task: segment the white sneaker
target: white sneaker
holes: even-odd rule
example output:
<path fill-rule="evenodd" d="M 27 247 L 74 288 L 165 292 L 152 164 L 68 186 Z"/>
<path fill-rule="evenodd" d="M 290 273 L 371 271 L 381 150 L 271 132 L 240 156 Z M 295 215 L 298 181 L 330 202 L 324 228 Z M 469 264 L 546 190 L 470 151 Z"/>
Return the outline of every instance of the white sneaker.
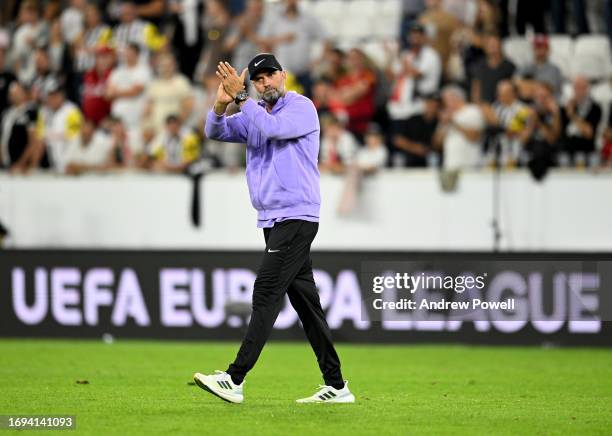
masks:
<path fill-rule="evenodd" d="M 228 402 L 235 403 L 242 403 L 244 399 L 243 392 L 243 388 L 244 382 L 239 385 L 234 384 L 230 375 L 223 371 L 216 370 L 214 375 L 206 375 L 199 373 L 194 373 L 194 381 L 199 387 L 211 393 Z"/>
<path fill-rule="evenodd" d="M 348 388 L 348 381 L 345 380 L 345 384 L 343 388 L 339 390 L 327 385 L 319 385 L 319 391 L 310 397 L 296 400 L 297 403 L 355 403 L 355 398 Z"/>

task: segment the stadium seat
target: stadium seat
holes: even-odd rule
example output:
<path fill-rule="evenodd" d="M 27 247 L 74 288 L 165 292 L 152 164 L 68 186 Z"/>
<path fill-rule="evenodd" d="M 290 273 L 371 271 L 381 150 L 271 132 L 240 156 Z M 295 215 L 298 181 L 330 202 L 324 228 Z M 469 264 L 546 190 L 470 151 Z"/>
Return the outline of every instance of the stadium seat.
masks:
<path fill-rule="evenodd" d="M 366 17 L 371 20 L 376 16 L 379 12 L 381 1 L 371 0 L 351 0 L 347 6 L 346 11 L 350 17 Z M 388 0 L 382 0 L 386 2 Z"/>
<path fill-rule="evenodd" d="M 394 39 L 399 38 L 400 24 L 400 17 L 389 16 L 387 15 L 381 14 L 374 17 L 372 21 L 372 36 L 378 38 L 390 38 Z"/>
<path fill-rule="evenodd" d="M 511 37 L 503 40 L 503 51 L 506 57 L 508 57 L 518 68 L 522 68 L 532 63 L 533 63 L 533 49 L 529 41 L 523 37 Z"/>
<path fill-rule="evenodd" d="M 572 68 L 571 66 L 572 76 L 581 75 L 587 77 L 590 81 L 602 80 L 608 77 L 610 73 L 610 61 L 609 56 L 603 57 L 595 53 L 585 53 L 576 51 L 572 59 Z"/>
<path fill-rule="evenodd" d="M 575 42 L 572 60 L 572 73 L 584 75 L 592 80 L 599 80 L 608 78 L 611 71 L 611 49 L 609 39 L 603 35 L 585 35 L 577 38 Z"/>
<path fill-rule="evenodd" d="M 592 53 L 602 57 L 609 58 L 610 56 L 610 42 L 607 36 L 603 35 L 584 35 L 577 38 L 574 45 L 574 52 L 577 54 Z"/>
<path fill-rule="evenodd" d="M 397 0 L 385 0 L 377 2 L 377 8 L 375 12 L 371 17 L 372 23 L 372 30 L 373 36 L 380 39 L 389 38 L 399 38 L 400 24 L 402 15 L 401 8 L 402 10 L 401 1 Z"/>
<path fill-rule="evenodd" d="M 335 19 L 341 17 L 346 14 L 346 8 L 349 2 L 342 0 L 321 0 L 313 2 L 312 6 L 312 11 L 319 19 L 324 20 L 328 17 L 332 17 Z"/>
<path fill-rule="evenodd" d="M 350 20 L 341 21 L 338 25 L 340 38 L 344 40 L 358 42 L 371 38 L 372 32 L 372 20 L 366 16 L 361 16 L 351 16 Z"/>
<path fill-rule="evenodd" d="M 338 24 L 344 21 L 343 17 L 346 11 L 345 9 L 348 3 L 343 0 L 318 0 L 320 1 L 315 1 L 309 6 L 312 14 L 321 22 L 329 36 L 333 38 L 337 38 L 341 36 L 341 28 Z"/>
<path fill-rule="evenodd" d="M 300 6 L 301 10 L 311 15 L 315 15 L 316 17 L 316 10 L 315 12 L 316 4 L 320 2 L 313 0 L 303 0 L 300 2 Z"/>
<path fill-rule="evenodd" d="M 386 0 L 380 1 L 375 2 L 380 6 L 377 12 L 387 16 L 393 16 L 401 18 L 402 10 L 402 0 Z"/>
<path fill-rule="evenodd" d="M 567 35 L 551 35 L 549 39 L 550 43 L 550 61 L 554 64 L 559 67 L 564 77 L 568 77 L 572 74 L 571 67 L 571 60 L 573 55 L 574 45 L 572 38 Z"/>

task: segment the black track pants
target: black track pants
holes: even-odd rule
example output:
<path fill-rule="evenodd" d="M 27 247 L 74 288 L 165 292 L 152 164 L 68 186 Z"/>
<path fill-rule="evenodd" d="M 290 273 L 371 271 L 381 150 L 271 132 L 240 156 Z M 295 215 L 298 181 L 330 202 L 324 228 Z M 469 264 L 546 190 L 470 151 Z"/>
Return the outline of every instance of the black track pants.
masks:
<path fill-rule="evenodd" d="M 321 306 L 317 289 L 314 281 L 310 256 L 310 247 L 318 229 L 318 223 L 299 220 L 288 220 L 277 223 L 271 228 L 264 228 L 266 247 L 254 286 L 253 295 L 253 309 L 247 332 L 234 362 L 229 367 L 227 371 L 237 383 L 241 383 L 249 370 L 253 368 L 272 330 L 273 325 L 283 305 L 286 292 L 303 325 L 307 337 L 316 355 L 326 385 L 343 385 L 339 359 L 332 342 L 331 333 Z"/>

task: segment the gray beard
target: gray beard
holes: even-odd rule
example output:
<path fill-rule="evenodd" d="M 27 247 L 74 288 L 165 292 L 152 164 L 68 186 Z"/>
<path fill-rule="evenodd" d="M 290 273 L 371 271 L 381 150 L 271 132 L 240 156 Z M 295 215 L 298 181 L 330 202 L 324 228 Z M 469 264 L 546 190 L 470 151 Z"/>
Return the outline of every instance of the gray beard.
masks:
<path fill-rule="evenodd" d="M 281 93 L 276 89 L 269 89 L 271 90 L 266 90 L 262 95 L 262 99 L 267 103 L 270 105 L 274 105 L 279 99 L 281 97 Z"/>

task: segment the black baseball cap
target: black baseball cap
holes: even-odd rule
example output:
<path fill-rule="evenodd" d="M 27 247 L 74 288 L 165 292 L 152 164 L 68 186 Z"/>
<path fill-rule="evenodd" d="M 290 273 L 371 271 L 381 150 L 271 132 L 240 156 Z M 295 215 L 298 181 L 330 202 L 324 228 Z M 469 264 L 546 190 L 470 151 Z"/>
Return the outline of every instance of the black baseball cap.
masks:
<path fill-rule="evenodd" d="M 248 67 L 249 76 L 251 80 L 260 72 L 264 70 L 271 70 L 282 71 L 282 67 L 273 54 L 269 53 L 259 53 L 249 62 Z"/>

